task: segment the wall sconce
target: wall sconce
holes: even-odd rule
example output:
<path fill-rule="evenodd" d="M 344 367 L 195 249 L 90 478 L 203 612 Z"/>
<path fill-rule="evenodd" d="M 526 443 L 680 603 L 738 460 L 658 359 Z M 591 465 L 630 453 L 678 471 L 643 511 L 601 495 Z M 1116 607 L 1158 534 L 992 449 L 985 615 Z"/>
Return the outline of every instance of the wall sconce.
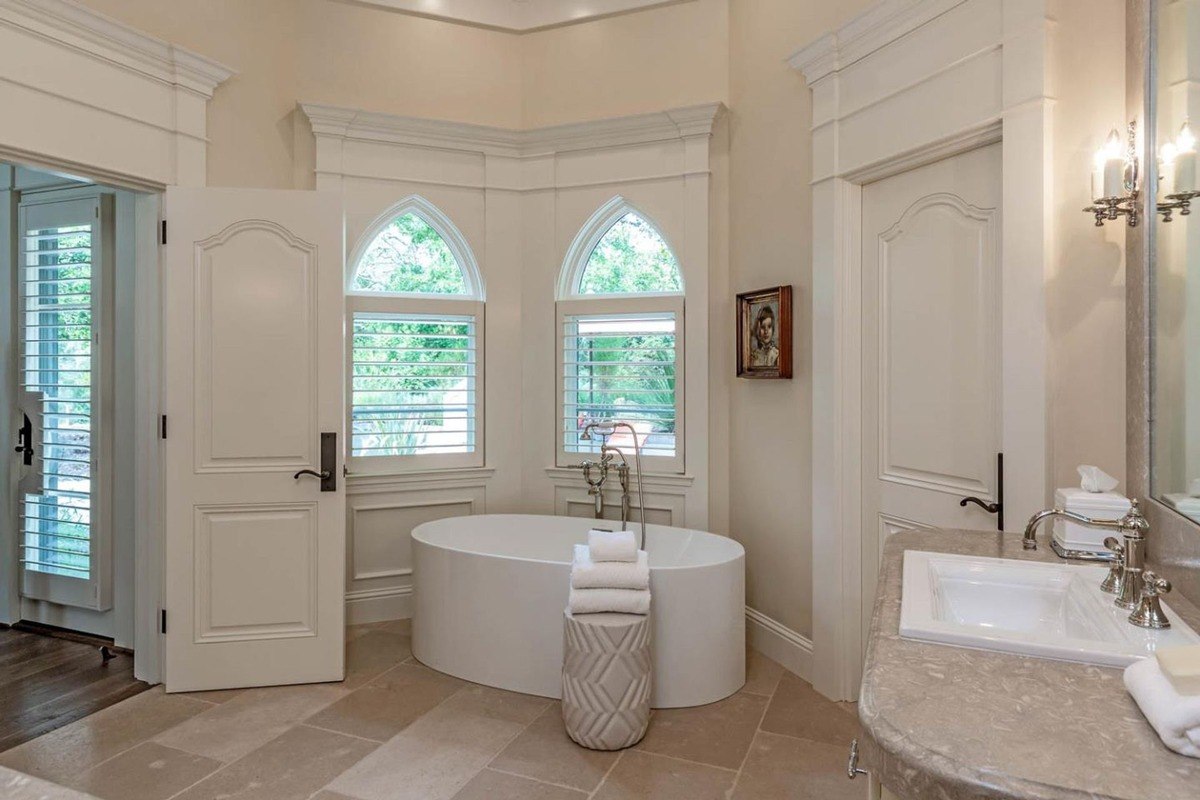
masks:
<path fill-rule="evenodd" d="M 1115 220 L 1122 215 L 1126 216 L 1128 225 L 1133 228 L 1138 224 L 1140 213 L 1139 206 L 1138 163 L 1136 145 L 1136 122 L 1130 122 L 1127 130 L 1128 134 L 1127 143 L 1123 146 L 1118 131 L 1113 129 L 1105 143 L 1095 154 L 1091 193 L 1094 198 L 1093 204 L 1083 210 L 1094 215 L 1096 227 L 1103 226 L 1106 221 Z"/>
<path fill-rule="evenodd" d="M 1191 129 L 1189 123 L 1185 120 L 1174 141 L 1163 143 L 1159 153 L 1159 184 L 1165 195 L 1165 201 L 1157 203 L 1157 210 L 1162 213 L 1164 222 L 1171 222 L 1173 211 L 1178 210 L 1181 216 L 1190 215 L 1190 200 L 1200 195 L 1200 190 L 1197 190 L 1197 168 L 1196 138 Z"/>

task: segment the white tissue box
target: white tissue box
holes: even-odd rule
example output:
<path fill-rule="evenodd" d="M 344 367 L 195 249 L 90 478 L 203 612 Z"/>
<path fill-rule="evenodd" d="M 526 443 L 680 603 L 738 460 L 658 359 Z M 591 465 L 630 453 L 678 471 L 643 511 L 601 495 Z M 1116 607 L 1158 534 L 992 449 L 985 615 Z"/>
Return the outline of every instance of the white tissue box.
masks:
<path fill-rule="evenodd" d="M 1129 512 L 1131 504 L 1128 498 L 1116 492 L 1093 493 L 1078 487 L 1058 488 L 1055 493 L 1055 507 L 1095 519 L 1106 520 L 1119 520 Z M 1056 518 L 1053 533 L 1056 540 L 1065 548 L 1095 552 L 1108 552 L 1103 543 L 1105 538 L 1114 535 L 1114 531 L 1089 527 L 1061 518 Z"/>

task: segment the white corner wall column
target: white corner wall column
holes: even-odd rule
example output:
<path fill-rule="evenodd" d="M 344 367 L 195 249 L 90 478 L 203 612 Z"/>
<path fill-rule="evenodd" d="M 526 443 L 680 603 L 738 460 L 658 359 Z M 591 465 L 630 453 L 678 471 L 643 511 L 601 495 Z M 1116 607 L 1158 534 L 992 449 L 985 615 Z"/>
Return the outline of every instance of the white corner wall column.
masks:
<path fill-rule="evenodd" d="M 863 436 L 876 434 L 862 430 L 861 251 L 861 195 L 865 184 L 999 140 L 1003 141 L 1002 274 L 1003 330 L 1002 397 L 1006 461 L 1022 467 L 1006 473 L 1006 516 L 1014 524 L 1042 506 L 1048 493 L 1047 453 L 1045 268 L 1049 250 L 1051 196 L 1050 145 L 1052 106 L 1047 59 L 1054 24 L 1046 0 L 882 0 L 842 27 L 797 51 L 788 62 L 804 76 L 812 92 L 813 222 L 813 623 L 812 682 L 819 691 L 835 700 L 856 698 L 862 666 L 862 585 L 876 576 L 861 574 L 862 548 L 876 546 L 873 523 L 862 519 Z"/>
<path fill-rule="evenodd" d="M 485 424 L 484 468 L 416 471 L 402 474 L 353 474 L 348 477 L 348 620 L 352 622 L 408 616 L 412 585 L 409 534 L 414 526 L 430 519 L 467 514 L 524 512 L 584 515 L 593 507 L 578 471 L 555 467 L 557 411 L 555 407 L 555 290 L 569 245 L 596 210 L 619 195 L 652 218 L 679 258 L 687 291 L 685 314 L 686 357 L 685 473 L 646 476 L 647 516 L 652 521 L 699 528 L 708 526 L 709 456 L 708 442 L 709 387 L 708 383 L 711 133 L 723 107 L 716 104 L 572 125 L 519 131 L 305 104 L 316 140 L 316 188 L 342 194 L 348 257 L 381 214 L 407 198 L 418 196 L 447 216 L 472 249 L 487 287 L 483 364 Z"/>
<path fill-rule="evenodd" d="M 207 104 L 217 87 L 234 73 L 224 65 L 141 32 L 69 0 L 0 0 L 0 153 L 0 159 L 108 185 L 142 191 L 133 202 L 135 274 L 135 358 L 134 459 L 136 516 L 134 520 L 135 676 L 152 683 L 161 680 L 161 646 L 158 621 L 162 583 L 159 414 L 160 320 L 158 229 L 161 191 L 168 185 L 204 186 L 207 172 Z M 0 537 L 5 553 L 15 553 L 15 541 Z"/>

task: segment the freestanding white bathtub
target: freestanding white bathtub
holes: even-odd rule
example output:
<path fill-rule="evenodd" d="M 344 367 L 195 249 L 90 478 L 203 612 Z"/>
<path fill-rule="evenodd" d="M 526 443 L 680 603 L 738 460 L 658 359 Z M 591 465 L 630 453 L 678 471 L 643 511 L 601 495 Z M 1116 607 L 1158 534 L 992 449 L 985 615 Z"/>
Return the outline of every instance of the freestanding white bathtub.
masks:
<path fill-rule="evenodd" d="M 413 655 L 428 667 L 474 682 L 518 692 L 560 698 L 563 646 L 563 611 L 567 602 L 572 545 L 586 541 L 587 530 L 601 523 L 590 519 L 527 515 L 481 515 L 432 521 L 413 529 L 415 600 Z M 745 683 L 744 549 L 738 542 L 712 533 L 650 524 L 646 539 L 651 569 L 654 681 L 651 703 L 654 708 L 688 707 L 714 702 L 735 693 Z"/>

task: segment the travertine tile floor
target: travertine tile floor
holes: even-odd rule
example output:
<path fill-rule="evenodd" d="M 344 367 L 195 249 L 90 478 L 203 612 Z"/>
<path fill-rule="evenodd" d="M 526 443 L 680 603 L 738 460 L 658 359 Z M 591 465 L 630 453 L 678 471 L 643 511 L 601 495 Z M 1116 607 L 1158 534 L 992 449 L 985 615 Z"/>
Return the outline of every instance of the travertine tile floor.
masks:
<path fill-rule="evenodd" d="M 637 747 L 618 753 L 598 753 L 577 747 L 564 735 L 557 702 L 474 685 L 430 670 L 412 660 L 407 621 L 351 627 L 348 633 L 347 677 L 344 683 L 176 695 L 154 689 L 1 754 L 0 764 L 111 800 L 214 800 L 316 800 L 677 800 L 834 800 L 864 797 L 866 788 L 844 776 L 848 744 L 858 729 L 853 707 L 822 699 L 811 687 L 753 650 L 748 652 L 748 681 L 742 692 L 704 708 L 655 711 L 648 734 Z"/>

